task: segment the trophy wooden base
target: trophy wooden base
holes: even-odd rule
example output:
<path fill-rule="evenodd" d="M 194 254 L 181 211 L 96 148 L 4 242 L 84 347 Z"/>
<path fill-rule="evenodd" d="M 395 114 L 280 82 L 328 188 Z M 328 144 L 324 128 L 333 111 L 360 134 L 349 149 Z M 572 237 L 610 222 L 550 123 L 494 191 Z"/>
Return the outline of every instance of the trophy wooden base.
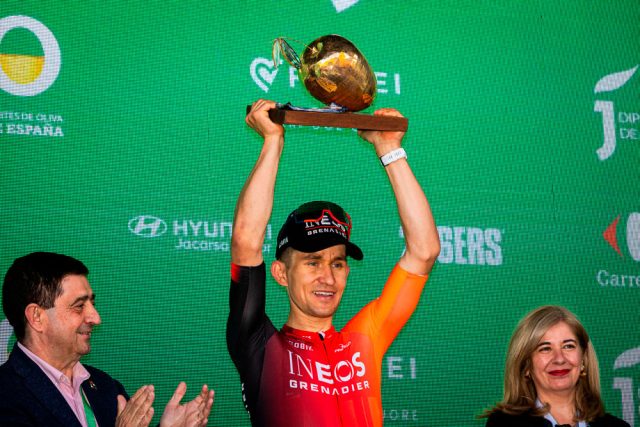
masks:
<path fill-rule="evenodd" d="M 408 127 L 408 119 L 403 117 L 376 116 L 358 113 L 343 113 L 289 110 L 287 109 L 276 108 L 269 110 L 269 117 L 275 123 L 308 126 L 316 126 L 346 128 L 352 128 L 366 130 L 395 131 L 406 131 Z M 250 111 L 250 106 L 248 106 L 247 113 Z"/>

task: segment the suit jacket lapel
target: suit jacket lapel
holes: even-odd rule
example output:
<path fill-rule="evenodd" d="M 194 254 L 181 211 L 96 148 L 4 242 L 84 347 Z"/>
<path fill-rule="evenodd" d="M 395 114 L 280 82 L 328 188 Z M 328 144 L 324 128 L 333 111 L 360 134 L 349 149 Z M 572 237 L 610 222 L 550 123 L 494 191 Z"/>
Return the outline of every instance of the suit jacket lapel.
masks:
<path fill-rule="evenodd" d="M 45 373 L 15 345 L 11 353 L 8 361 L 12 364 L 16 372 L 23 378 L 25 386 L 31 391 L 34 397 L 41 405 L 51 412 L 52 416 L 62 425 L 72 427 L 81 427 L 80 423 L 67 402 Z"/>
<path fill-rule="evenodd" d="M 107 390 L 99 390 L 98 386 L 91 377 L 82 383 L 82 390 L 85 394 L 97 421 L 99 425 L 108 425 L 114 422 L 110 413 L 110 407 L 105 405 L 113 401 L 106 400 L 104 394 Z"/>

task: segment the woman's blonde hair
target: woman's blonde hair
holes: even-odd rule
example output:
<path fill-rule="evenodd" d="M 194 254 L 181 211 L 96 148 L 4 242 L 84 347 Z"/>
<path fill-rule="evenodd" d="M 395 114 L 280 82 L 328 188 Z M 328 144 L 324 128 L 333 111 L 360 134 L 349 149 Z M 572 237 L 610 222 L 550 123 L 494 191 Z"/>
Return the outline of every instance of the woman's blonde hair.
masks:
<path fill-rule="evenodd" d="M 566 323 L 575 335 L 582 350 L 584 370 L 576 385 L 575 402 L 576 410 L 581 420 L 590 421 L 604 414 L 604 406 L 601 398 L 599 372 L 597 357 L 586 330 L 574 314 L 564 307 L 548 305 L 538 308 L 526 315 L 518 324 L 509 343 L 504 375 L 504 395 L 503 400 L 484 413 L 483 418 L 494 412 L 501 412 L 513 415 L 529 414 L 535 416 L 542 416 L 549 411 L 548 404 L 540 408 L 536 407 L 537 392 L 530 376 L 532 365 L 532 356 L 545 333 L 552 327 L 561 322 Z"/>

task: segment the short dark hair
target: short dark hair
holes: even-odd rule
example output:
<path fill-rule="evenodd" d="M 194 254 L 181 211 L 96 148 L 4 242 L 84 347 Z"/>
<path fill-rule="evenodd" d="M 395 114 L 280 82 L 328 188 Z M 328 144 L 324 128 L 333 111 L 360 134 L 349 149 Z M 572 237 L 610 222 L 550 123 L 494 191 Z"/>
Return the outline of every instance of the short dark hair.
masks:
<path fill-rule="evenodd" d="M 289 268 L 292 264 L 293 253 L 294 249 L 291 247 L 286 247 L 282 252 L 278 260 L 284 263 L 287 268 Z"/>
<path fill-rule="evenodd" d="M 53 307 L 56 299 L 62 294 L 61 282 L 67 275 L 79 275 L 86 276 L 90 273 L 87 268 L 81 261 L 66 255 L 47 252 L 35 252 L 16 259 L 6 273 L 3 284 L 2 293 L 2 302 L 4 314 L 13 328 L 17 339 L 21 342 L 24 338 L 26 325 L 25 309 L 30 303 L 35 303 L 46 309 Z"/>

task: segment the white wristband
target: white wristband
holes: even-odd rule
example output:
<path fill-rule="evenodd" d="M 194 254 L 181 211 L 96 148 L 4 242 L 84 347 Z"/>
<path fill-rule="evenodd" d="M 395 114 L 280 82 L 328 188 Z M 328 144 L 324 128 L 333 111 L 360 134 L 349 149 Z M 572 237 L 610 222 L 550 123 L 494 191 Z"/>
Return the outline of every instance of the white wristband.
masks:
<path fill-rule="evenodd" d="M 407 158 L 407 154 L 403 148 L 397 148 L 385 154 L 379 158 L 383 166 L 387 166 L 392 163 L 402 158 Z"/>

